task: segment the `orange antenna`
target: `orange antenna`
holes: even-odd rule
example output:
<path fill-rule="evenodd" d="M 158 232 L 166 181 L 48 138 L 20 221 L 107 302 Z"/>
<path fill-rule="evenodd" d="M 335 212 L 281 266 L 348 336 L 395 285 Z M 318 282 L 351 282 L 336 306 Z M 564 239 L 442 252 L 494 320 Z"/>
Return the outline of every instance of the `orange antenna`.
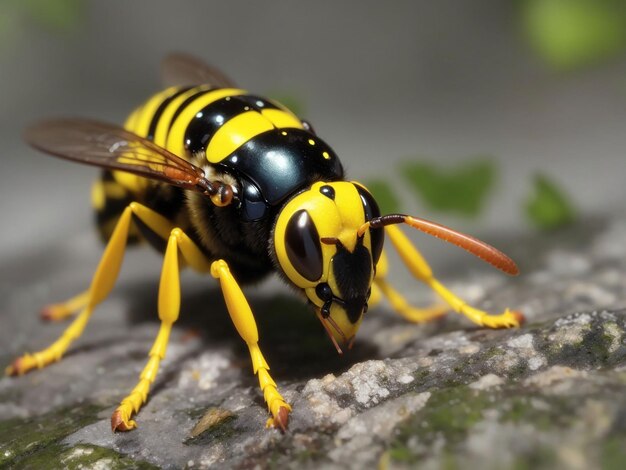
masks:
<path fill-rule="evenodd" d="M 381 217 L 377 217 L 363 224 L 358 230 L 358 235 L 361 236 L 370 228 L 380 228 L 389 225 L 399 224 L 403 223 L 423 232 L 457 246 L 465 250 L 502 271 L 510 275 L 517 275 L 519 271 L 514 261 L 502 252 L 490 245 L 475 238 L 439 224 L 423 219 L 402 214 L 390 214 Z"/>

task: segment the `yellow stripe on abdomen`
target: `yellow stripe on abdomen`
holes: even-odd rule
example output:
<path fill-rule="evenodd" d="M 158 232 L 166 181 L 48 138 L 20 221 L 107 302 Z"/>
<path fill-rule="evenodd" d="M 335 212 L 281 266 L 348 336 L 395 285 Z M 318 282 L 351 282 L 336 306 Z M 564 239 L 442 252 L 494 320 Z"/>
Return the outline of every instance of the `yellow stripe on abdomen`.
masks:
<path fill-rule="evenodd" d="M 154 138 L 154 142 L 158 145 L 166 148 L 168 136 L 172 122 L 173 117 L 186 100 L 199 93 L 210 90 L 210 85 L 204 85 L 189 89 L 189 90 L 173 99 L 165 108 L 162 113 L 157 124 Z M 176 155 L 185 158 L 185 155 Z"/>
<path fill-rule="evenodd" d="M 273 125 L 278 128 L 297 128 L 302 129 L 303 127 L 302 123 L 295 115 L 290 112 L 279 109 L 274 109 L 268 108 L 261 111 L 262 115 L 272 122 Z"/>
<path fill-rule="evenodd" d="M 197 113 L 216 100 L 230 96 L 242 95 L 246 93 L 244 90 L 229 88 L 217 89 L 202 95 L 187 105 L 171 124 L 167 137 L 165 147 L 171 152 L 183 158 L 188 158 L 184 143 L 184 138 L 187 127 Z"/>
<path fill-rule="evenodd" d="M 142 107 L 136 122 L 134 124 L 132 131 L 145 138 L 148 134 L 149 128 L 154 116 L 158 109 L 164 101 L 180 90 L 180 87 L 170 87 L 165 90 L 155 95 L 146 102 Z"/>
<path fill-rule="evenodd" d="M 146 137 L 149 131 L 151 123 L 157 111 L 163 102 L 179 91 L 181 87 L 170 87 L 165 90 L 154 95 L 141 106 L 133 111 L 124 124 L 125 129 L 142 137 Z M 143 194 L 149 183 L 147 179 L 137 175 L 120 171 L 113 171 L 112 174 L 116 182 L 128 190 L 137 195 Z"/>
<path fill-rule="evenodd" d="M 224 123 L 210 140 L 206 152 L 206 158 L 211 163 L 217 163 L 221 161 L 239 147 L 257 135 L 275 128 L 272 122 L 257 111 L 249 111 L 238 115 Z"/>

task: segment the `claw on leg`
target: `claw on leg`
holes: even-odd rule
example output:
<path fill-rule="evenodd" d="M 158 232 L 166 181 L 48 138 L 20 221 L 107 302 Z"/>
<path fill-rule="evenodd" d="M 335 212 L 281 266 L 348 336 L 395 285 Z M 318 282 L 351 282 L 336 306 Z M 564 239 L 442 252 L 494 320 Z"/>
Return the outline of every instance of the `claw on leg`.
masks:
<path fill-rule="evenodd" d="M 281 433 L 285 433 L 288 426 L 289 416 L 291 409 L 290 405 L 284 404 L 287 406 L 280 406 L 277 413 L 272 417 L 268 419 L 266 424 L 266 428 L 275 428 L 281 431 Z"/>
<path fill-rule="evenodd" d="M 63 320 L 73 315 L 74 311 L 67 308 L 65 304 L 51 304 L 43 307 L 40 312 L 40 316 L 42 320 L 51 322 Z"/>
<path fill-rule="evenodd" d="M 123 406 L 119 406 L 111 416 L 111 428 L 112 432 L 121 431 L 129 431 L 137 427 L 136 421 L 130 419 L 130 414 Z"/>
<path fill-rule="evenodd" d="M 41 318 L 46 321 L 61 321 L 73 315 L 88 304 L 89 300 L 89 289 L 63 302 L 47 305 L 43 307 L 40 313 Z"/>
<path fill-rule="evenodd" d="M 480 320 L 483 326 L 496 329 L 499 328 L 506 328 L 519 327 L 524 323 L 525 319 L 524 315 L 520 312 L 506 309 L 505 312 L 499 315 L 484 315 Z"/>
<path fill-rule="evenodd" d="M 266 426 L 278 428 L 281 432 L 285 432 L 288 424 L 289 413 L 291 409 L 290 405 L 284 400 L 269 372 L 269 366 L 263 356 L 258 344 L 259 339 L 257 325 L 249 305 L 239 285 L 231 273 L 227 263 L 223 260 L 217 260 L 211 264 L 211 275 L 219 280 L 228 311 L 235 327 L 239 334 L 248 346 L 253 366 L 253 371 L 258 377 L 260 386 L 272 417 L 268 419 Z"/>
<path fill-rule="evenodd" d="M 37 367 L 36 361 L 35 361 L 33 356 L 29 354 L 24 355 L 14 360 L 12 364 L 6 367 L 5 371 L 5 375 L 10 376 L 19 376 L 23 375 L 30 370 L 35 367 Z"/>

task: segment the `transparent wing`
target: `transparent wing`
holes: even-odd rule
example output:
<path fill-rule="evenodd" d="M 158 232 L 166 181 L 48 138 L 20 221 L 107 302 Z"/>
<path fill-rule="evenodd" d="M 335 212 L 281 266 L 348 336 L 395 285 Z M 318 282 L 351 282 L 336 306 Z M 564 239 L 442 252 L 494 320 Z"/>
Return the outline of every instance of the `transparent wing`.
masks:
<path fill-rule="evenodd" d="M 24 136 L 26 141 L 35 148 L 51 155 L 81 163 L 132 173 L 151 179 L 165 182 L 186 189 L 194 190 L 212 195 L 213 191 L 212 184 L 205 179 L 203 170 L 146 139 L 115 125 L 84 119 L 53 119 L 39 122 L 26 129 Z"/>
<path fill-rule="evenodd" d="M 207 64 L 202 60 L 190 55 L 181 53 L 171 53 L 162 60 L 161 67 L 161 73 L 163 82 L 168 86 L 193 86 L 207 84 L 215 88 L 236 88 L 235 82 L 218 69 Z"/>

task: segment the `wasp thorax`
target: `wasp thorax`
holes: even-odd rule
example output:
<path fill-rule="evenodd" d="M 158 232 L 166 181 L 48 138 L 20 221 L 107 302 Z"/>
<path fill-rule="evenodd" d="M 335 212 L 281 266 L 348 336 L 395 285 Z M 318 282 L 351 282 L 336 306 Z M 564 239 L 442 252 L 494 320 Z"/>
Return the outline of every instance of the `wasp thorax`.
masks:
<path fill-rule="evenodd" d="M 357 230 L 367 221 L 379 215 L 378 209 L 371 195 L 362 187 L 352 182 L 318 182 L 288 202 L 278 216 L 274 236 L 276 256 L 281 269 L 292 283 L 303 290 L 326 328 L 338 342 L 348 342 L 353 338 L 368 307 L 368 302 L 375 271 L 375 266 L 381 253 L 383 240 L 382 229 L 372 229 L 360 235 Z"/>

